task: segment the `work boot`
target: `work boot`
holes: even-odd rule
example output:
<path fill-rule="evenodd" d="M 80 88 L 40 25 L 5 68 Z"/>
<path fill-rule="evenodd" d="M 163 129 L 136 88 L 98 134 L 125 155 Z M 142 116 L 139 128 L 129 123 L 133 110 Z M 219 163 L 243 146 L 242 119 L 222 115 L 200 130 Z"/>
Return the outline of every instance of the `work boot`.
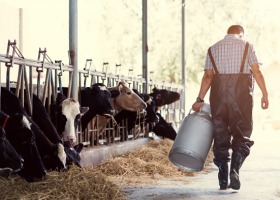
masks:
<path fill-rule="evenodd" d="M 218 167 L 219 169 L 218 178 L 219 180 L 220 190 L 226 190 L 228 187 L 228 163 L 224 163 L 222 164 Z"/>
<path fill-rule="evenodd" d="M 237 152 L 233 152 L 231 160 L 230 178 L 230 183 L 229 188 L 231 188 L 235 190 L 239 190 L 241 185 L 239 178 L 239 170 L 241 167 L 246 157 L 241 154 L 242 153 Z"/>

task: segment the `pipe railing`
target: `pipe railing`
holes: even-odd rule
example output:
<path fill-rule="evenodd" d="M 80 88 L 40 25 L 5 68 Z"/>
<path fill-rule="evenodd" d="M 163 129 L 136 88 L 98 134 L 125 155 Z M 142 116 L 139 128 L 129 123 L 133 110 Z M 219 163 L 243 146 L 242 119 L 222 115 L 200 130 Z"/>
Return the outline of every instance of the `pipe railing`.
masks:
<path fill-rule="evenodd" d="M 10 42 L 9 40 L 6 54 L 0 54 L 0 61 L 1 73 L 3 72 L 1 63 L 5 63 L 6 69 L 6 88 L 10 89 L 11 84 L 10 77 L 11 70 L 15 70 L 18 66 L 18 75 L 16 83 L 16 95 L 20 98 L 22 102 L 27 101 L 28 111 L 31 117 L 32 111 L 32 97 L 34 93 L 39 97 L 46 106 L 49 113 L 52 101 L 53 103 L 58 90 L 62 91 L 62 77 L 68 74 L 68 92 L 67 97 L 70 97 L 72 85 L 73 67 L 70 65 L 63 64 L 59 59 L 54 62 L 48 57 L 46 49 L 42 50 L 39 48 L 38 59 L 36 60 L 25 58 L 20 52 L 16 46 L 16 42 Z M 128 75 L 126 76 L 120 73 L 121 64 L 116 64 L 115 69 L 115 73 L 110 72 L 109 68 L 110 66 L 108 62 L 104 62 L 102 72 L 96 71 L 95 67 L 92 66 L 92 59 L 87 59 L 85 67 L 78 70 L 78 87 L 79 91 L 85 87 L 89 87 L 95 83 L 104 83 L 108 87 L 112 87 L 118 84 L 119 81 L 124 81 L 128 83 L 130 87 L 136 89 L 140 92 L 143 92 L 146 81 L 142 76 L 133 76 L 133 70 L 129 70 Z M 83 134 L 81 131 L 81 127 L 78 128 L 78 142 L 82 142 L 86 145 L 96 146 L 95 145 L 107 144 L 129 140 L 141 137 L 145 137 L 150 130 L 145 124 L 136 124 L 133 132 L 128 133 L 126 126 L 126 122 L 124 122 L 116 128 L 114 122 L 111 120 L 106 127 L 104 132 L 100 137 L 97 130 L 98 122 L 96 117 L 89 124 L 87 129 Z M 164 106 L 160 111 L 161 114 L 167 121 L 172 122 L 178 127 L 184 116 L 184 112 L 181 97 L 181 100 L 169 105 Z M 161 81 L 149 80 L 148 83 L 148 92 L 149 94 L 154 86 L 160 89 L 166 89 L 178 92 L 183 94 L 183 85 Z M 37 83 L 33 84 L 32 80 L 34 77 L 34 69 L 36 69 L 37 75 Z M 24 99 L 23 90 L 24 88 L 27 93 L 27 99 Z M 45 75 L 44 83 L 41 83 L 41 75 Z M 27 71 L 29 68 L 29 74 Z"/>

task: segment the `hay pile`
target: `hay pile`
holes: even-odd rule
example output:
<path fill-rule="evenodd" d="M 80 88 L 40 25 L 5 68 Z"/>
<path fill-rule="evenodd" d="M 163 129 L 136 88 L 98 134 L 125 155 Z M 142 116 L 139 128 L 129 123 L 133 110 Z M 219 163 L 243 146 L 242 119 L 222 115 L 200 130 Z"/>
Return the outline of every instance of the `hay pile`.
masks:
<path fill-rule="evenodd" d="M 10 179 L 0 179 L 0 194 L 1 200 L 10 199 L 20 200 L 47 199 L 57 199 L 61 200 L 68 199 L 87 200 L 91 199 L 102 200 L 121 200 L 125 199 L 123 195 L 118 186 L 107 180 L 107 177 L 99 171 L 92 168 L 86 168 L 82 169 L 75 166 L 72 166 L 69 171 L 65 172 L 59 172 L 53 171 L 48 173 L 47 179 L 43 181 L 31 183 L 26 182 L 25 180 L 18 176 L 11 177 Z"/>
<path fill-rule="evenodd" d="M 195 172 L 190 172 L 181 169 L 177 167 L 169 160 L 168 156 L 169 152 L 172 147 L 173 141 L 166 139 L 162 140 L 151 140 L 148 144 L 144 146 L 131 151 L 121 156 L 116 157 L 104 162 L 97 167 L 101 172 L 109 176 L 127 176 L 125 177 L 134 176 L 143 176 L 160 177 L 158 176 L 169 177 L 180 176 L 184 175 L 191 176 L 195 175 Z M 212 158 L 211 152 L 206 162 L 206 166 L 211 162 Z"/>
<path fill-rule="evenodd" d="M 66 199 L 89 200 L 87 199 L 104 200 L 122 200 L 126 199 L 120 188 L 120 181 L 118 177 L 122 178 L 127 177 L 139 177 L 137 178 L 146 177 L 154 178 L 167 177 L 192 176 L 196 173 L 180 169 L 170 162 L 168 155 L 169 152 L 172 147 L 173 141 L 167 139 L 158 141 L 152 140 L 146 145 L 131 151 L 123 155 L 108 160 L 99 165 L 92 168 L 86 167 L 81 169 L 73 165 L 68 172 L 59 172 L 53 171 L 48 173 L 47 179 L 43 181 L 32 183 L 27 182 L 19 176 L 14 176 L 8 179 L 0 179 L 0 200 L 13 199 L 17 200 L 50 199 L 58 199 L 62 200 Z M 213 155 L 211 150 L 205 164 L 207 165 L 211 162 Z M 115 177 L 113 182 L 110 177 Z"/>

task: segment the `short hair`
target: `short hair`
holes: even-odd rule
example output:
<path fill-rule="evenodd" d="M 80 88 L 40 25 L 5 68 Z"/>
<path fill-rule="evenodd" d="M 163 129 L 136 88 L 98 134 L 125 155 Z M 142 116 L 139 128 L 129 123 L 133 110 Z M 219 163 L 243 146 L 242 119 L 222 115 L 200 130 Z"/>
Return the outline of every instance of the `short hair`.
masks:
<path fill-rule="evenodd" d="M 243 33 L 244 35 L 244 30 L 242 26 L 238 25 L 233 25 L 229 27 L 227 31 L 227 34 L 238 34 Z"/>

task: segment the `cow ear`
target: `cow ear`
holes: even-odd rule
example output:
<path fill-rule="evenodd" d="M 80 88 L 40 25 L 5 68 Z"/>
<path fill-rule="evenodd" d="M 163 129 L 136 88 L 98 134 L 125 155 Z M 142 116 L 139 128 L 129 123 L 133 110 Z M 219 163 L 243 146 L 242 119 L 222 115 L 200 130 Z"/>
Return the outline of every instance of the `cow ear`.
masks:
<path fill-rule="evenodd" d="M 110 90 L 111 96 L 111 98 L 114 98 L 120 95 L 120 92 L 117 90 L 112 90 L 111 92 Z"/>
<path fill-rule="evenodd" d="M 155 86 L 152 90 L 154 94 L 157 90 L 158 90 Z"/>
<path fill-rule="evenodd" d="M 81 152 L 84 146 L 83 143 L 79 143 L 78 145 L 74 146 L 74 148 L 79 154 Z"/>
<path fill-rule="evenodd" d="M 129 88 L 122 84 L 118 86 L 120 87 L 119 88 L 120 94 L 126 93 L 127 92 L 127 88 Z M 131 90 L 132 92 L 134 91 L 132 90 Z"/>
<path fill-rule="evenodd" d="M 66 95 L 65 97 L 62 93 L 57 93 L 56 104 L 59 105 L 66 99 Z"/>
<path fill-rule="evenodd" d="M 89 109 L 89 107 L 80 107 L 80 112 L 82 115 L 86 113 Z"/>
<path fill-rule="evenodd" d="M 127 83 L 123 81 L 120 81 L 118 85 L 119 86 L 127 87 Z"/>
<path fill-rule="evenodd" d="M 151 97 L 147 94 L 142 94 L 142 95 L 144 98 L 144 102 L 147 102 L 150 98 Z"/>

